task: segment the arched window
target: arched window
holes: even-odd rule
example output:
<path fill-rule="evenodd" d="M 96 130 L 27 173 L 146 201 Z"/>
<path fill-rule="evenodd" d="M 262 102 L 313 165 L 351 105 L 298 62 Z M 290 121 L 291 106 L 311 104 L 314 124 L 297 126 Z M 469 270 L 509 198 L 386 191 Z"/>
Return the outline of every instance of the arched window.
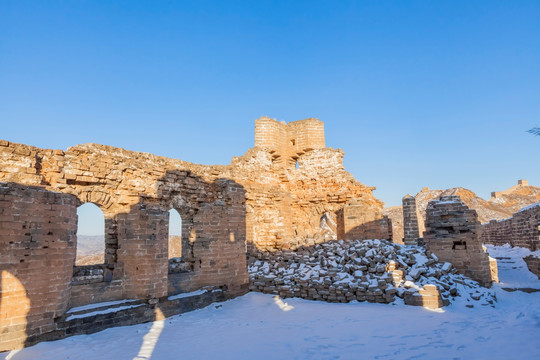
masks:
<path fill-rule="evenodd" d="M 77 243 L 76 266 L 87 265 L 103 264 L 105 256 L 105 220 L 104 215 L 98 206 L 92 203 L 86 203 L 77 208 L 78 221 L 77 236 Z"/>
<path fill-rule="evenodd" d="M 180 214 L 174 209 L 169 210 L 169 227 L 168 250 L 168 259 L 176 258 L 180 258 L 182 255 L 182 242 L 181 238 L 182 234 L 182 220 Z"/>

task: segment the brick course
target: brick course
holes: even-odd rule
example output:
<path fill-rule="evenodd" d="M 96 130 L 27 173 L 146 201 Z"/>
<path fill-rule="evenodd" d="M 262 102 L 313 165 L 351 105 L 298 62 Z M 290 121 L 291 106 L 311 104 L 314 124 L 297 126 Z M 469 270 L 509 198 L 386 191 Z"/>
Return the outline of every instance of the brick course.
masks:
<path fill-rule="evenodd" d="M 70 299 L 71 279 L 75 257 L 76 231 L 76 199 L 73 195 L 56 193 L 33 187 L 0 183 L 0 214 L 2 218 L 0 225 L 0 302 L 0 351 L 24 346 L 27 337 L 41 335 L 55 330 L 54 318 L 63 315 L 68 308 Z"/>

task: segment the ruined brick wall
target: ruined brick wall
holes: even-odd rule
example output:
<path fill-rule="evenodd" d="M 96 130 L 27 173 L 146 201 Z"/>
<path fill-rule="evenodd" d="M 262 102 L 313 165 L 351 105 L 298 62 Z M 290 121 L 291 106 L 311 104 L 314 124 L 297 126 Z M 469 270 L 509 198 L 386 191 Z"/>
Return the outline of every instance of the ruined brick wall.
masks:
<path fill-rule="evenodd" d="M 76 208 L 77 202 L 74 196 L 47 191 L 40 188 L 23 186 L 15 184 L 0 183 L 0 301 L 0 351 L 23 347 L 29 339 L 55 330 L 54 318 L 63 315 L 69 306 L 71 281 L 75 257 L 76 232 L 77 228 Z"/>
<path fill-rule="evenodd" d="M 404 236 L 403 241 L 405 245 L 417 245 L 419 236 L 418 214 L 416 205 L 416 201 L 414 197 L 410 195 L 406 195 L 402 200 L 403 204 L 403 216 Z"/>
<path fill-rule="evenodd" d="M 534 251 L 540 249 L 540 206 L 536 205 L 532 205 L 517 212 L 509 219 L 498 221 L 494 220 L 482 226 L 482 239 L 483 243 L 498 245 L 503 245 L 507 243 L 513 246 L 524 247 Z"/>
<path fill-rule="evenodd" d="M 311 245 L 322 240 L 321 218 L 326 215 L 340 219 L 335 237 L 364 239 L 373 237 L 391 239 L 391 233 L 388 229 L 389 220 L 382 213 L 384 204 L 373 196 L 374 187 L 367 186 L 357 181 L 343 166 L 343 151 L 325 147 L 323 123 L 314 118 L 285 124 L 269 118 L 256 119 L 256 133 L 255 148 L 249 150 L 243 157 L 234 157 L 231 166 L 226 168 L 227 176 L 242 184 L 246 190 L 246 215 L 248 250 L 253 248 L 272 251 L 284 248 L 295 248 L 301 245 Z M 348 217 L 341 216 L 345 207 L 355 206 L 349 210 L 356 214 Z"/>
<path fill-rule="evenodd" d="M 297 153 L 317 149 L 325 148 L 325 144 L 324 123 L 316 119 L 313 118 L 309 119 L 294 121 L 287 124 L 291 138 L 294 142 L 293 148 Z"/>
<path fill-rule="evenodd" d="M 424 234 L 424 240 L 428 249 L 434 253 L 440 260 L 452 263 L 459 271 L 486 286 L 490 286 L 492 281 L 489 256 L 484 252 L 480 238 L 481 227 L 476 211 L 470 209 L 460 200 L 459 196 L 443 196 L 439 200 L 431 201 L 426 209 L 426 230 Z"/>
<path fill-rule="evenodd" d="M 382 214 L 382 209 L 375 204 L 368 205 L 361 199 L 353 199 L 338 212 L 338 238 L 346 240 L 382 239 L 392 240 L 392 226 L 390 220 Z"/>
<path fill-rule="evenodd" d="M 540 258 L 536 256 L 532 255 L 530 255 L 522 259 L 525 261 L 525 262 L 530 272 L 534 273 L 540 280 Z"/>
<path fill-rule="evenodd" d="M 399 244 L 403 244 L 404 235 L 403 212 L 403 206 L 394 206 L 388 207 L 383 209 L 383 215 L 387 217 L 391 223 L 392 231 L 392 242 Z M 419 230 L 419 233 L 422 234 L 422 231 Z"/>
<path fill-rule="evenodd" d="M 241 157 L 234 157 L 230 166 L 205 166 L 96 144 L 78 145 L 65 151 L 40 149 L 18 144 L 0 143 L 0 161 L 4 166 L 0 171 L 0 180 L 44 186 L 51 189 L 76 195 L 82 203 L 91 202 L 99 206 L 113 228 L 116 214 L 130 212 L 130 206 L 140 203 L 140 196 L 160 198 L 164 189 L 170 189 L 171 194 L 185 211 L 193 211 L 204 203 L 213 203 L 216 195 L 211 184 L 219 178 L 234 180 L 246 189 L 246 233 L 248 245 L 267 250 L 296 246 L 318 235 L 321 216 L 328 212 L 336 214 L 352 201 L 365 207 L 356 211 L 365 213 L 354 220 L 343 233 L 358 227 L 354 236 L 361 238 L 376 236 L 388 239 L 385 216 L 380 212 L 384 204 L 372 195 L 374 188 L 364 185 L 354 179 L 343 167 L 343 151 L 325 148 L 323 123 L 315 118 L 283 124 L 268 118 L 256 120 L 256 146 Z M 116 232 L 107 230 L 107 264 L 113 278 L 117 278 L 112 265 L 119 245 Z M 192 215 L 177 209 L 188 227 Z M 189 246 L 187 238 L 182 239 L 183 246 Z"/>
<path fill-rule="evenodd" d="M 382 213 L 384 204 L 373 196 L 372 191 L 376 188 L 366 186 L 356 181 L 352 175 L 345 171 L 343 164 L 344 153 L 340 150 L 325 148 L 307 152 L 298 159 L 299 167 L 291 172 L 289 190 L 291 194 L 292 224 L 295 239 L 290 242 L 300 245 L 306 244 L 301 240 L 312 237 L 320 231 L 321 216 L 327 213 L 335 214 L 337 218 L 337 239 L 392 239 L 388 220 Z"/>
<path fill-rule="evenodd" d="M 488 223 L 482 226 L 482 236 L 481 234 L 482 243 L 487 244 L 499 245 L 503 245 L 507 243 L 511 244 L 513 236 L 512 235 L 512 222 L 510 218 L 506 220 L 492 220 Z"/>
<path fill-rule="evenodd" d="M 325 148 L 323 123 L 314 118 L 285 124 L 264 117 L 256 122 L 256 146 L 240 157 L 234 157 L 229 166 L 207 166 L 96 144 L 77 145 L 66 150 L 50 150 L 0 140 L 0 181 L 35 186 L 46 190 L 72 195 L 76 206 L 89 202 L 96 204 L 105 216 L 105 259 L 103 264 L 87 266 L 70 266 L 71 277 L 69 307 L 127 298 L 158 299 L 210 285 L 224 289 L 227 296 L 235 296 L 248 290 L 248 277 L 246 265 L 246 249 L 274 250 L 295 247 L 341 236 L 348 239 L 391 238 L 391 225 L 382 212 L 384 204 L 372 195 L 374 189 L 357 181 L 344 169 L 342 150 Z M 168 259 L 168 211 L 174 207 L 182 217 L 181 258 Z M 334 227 L 321 226 L 339 219 Z"/>
<path fill-rule="evenodd" d="M 529 184 L 527 180 L 519 180 L 516 185 L 504 191 L 497 192 L 493 192 L 491 198 L 487 201 L 479 197 L 472 191 L 462 188 L 454 188 L 443 190 L 434 190 L 427 187 L 422 188 L 415 196 L 418 212 L 418 223 L 421 235 L 425 230 L 425 218 L 426 208 L 429 202 L 443 196 L 457 195 L 468 207 L 477 211 L 478 217 L 482 224 L 484 224 L 492 220 L 504 220 L 510 218 L 513 214 L 522 209 L 540 201 L 540 188 Z M 389 216 L 392 220 L 394 237 L 394 242 L 401 237 L 398 235 L 403 233 L 403 217 L 401 211 L 396 211 L 395 207 L 385 208 L 385 214 Z"/>
<path fill-rule="evenodd" d="M 169 294 L 181 293 L 195 290 L 204 286 L 216 285 L 225 286 L 231 296 L 239 295 L 246 292 L 249 281 L 246 260 L 246 223 L 244 206 L 245 196 L 243 187 L 231 181 L 223 181 L 224 193 L 226 195 L 223 199 L 202 207 L 194 217 L 192 237 L 188 240 L 192 243 L 189 256 L 191 264 L 191 271 L 184 271 L 176 272 L 169 268 L 169 277 L 168 290 Z"/>
<path fill-rule="evenodd" d="M 81 145 L 62 151 L 45 150 L 25 145 L 3 141 L 0 145 L 0 181 L 38 186 L 44 189 L 73 195 L 74 209 L 82 203 L 91 202 L 99 206 L 105 215 L 106 253 L 104 264 L 89 266 L 77 266 L 66 256 L 69 266 L 70 293 L 67 299 L 70 308 L 91 303 L 132 298 L 150 299 L 159 298 L 208 285 L 217 286 L 227 290 L 226 298 L 247 292 L 249 281 L 245 261 L 245 196 L 242 186 L 231 180 L 218 178 L 222 172 L 220 166 L 203 166 L 95 144 Z M 175 287 L 174 270 L 169 277 L 168 244 L 168 211 L 171 207 L 177 209 L 183 218 L 182 244 L 185 255 L 180 259 L 190 281 L 184 288 Z M 51 273 L 43 272 L 45 276 L 55 277 L 56 271 L 63 271 L 52 266 Z M 8 256 L 6 252 L 1 252 L 2 262 Z M 49 311 L 46 316 L 51 320 L 53 313 Z M 74 238 L 73 245 L 74 257 L 76 242 Z M 2 225 L 10 219 L 2 219 Z M 76 222 L 76 210 L 73 215 Z"/>

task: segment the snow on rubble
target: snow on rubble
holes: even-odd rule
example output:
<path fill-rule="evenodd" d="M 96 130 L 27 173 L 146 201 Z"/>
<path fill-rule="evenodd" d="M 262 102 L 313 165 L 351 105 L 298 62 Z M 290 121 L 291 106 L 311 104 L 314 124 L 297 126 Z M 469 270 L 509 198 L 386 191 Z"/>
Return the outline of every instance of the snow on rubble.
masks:
<path fill-rule="evenodd" d="M 435 255 L 420 246 L 406 246 L 389 242 L 385 240 L 367 240 L 347 241 L 339 240 L 308 247 L 301 247 L 295 251 L 259 252 L 250 258 L 248 270 L 251 278 L 251 290 L 280 296 L 284 298 L 293 297 L 331 302 L 349 302 L 354 300 L 384 303 L 391 303 L 402 297 L 408 305 L 426 305 L 426 299 L 422 302 L 420 298 L 432 294 L 439 299 L 429 307 L 434 308 L 450 304 L 456 297 L 460 297 L 470 306 L 474 303 L 485 305 L 493 305 L 496 300 L 493 292 L 465 276 L 458 273 L 451 263 L 440 263 Z"/>
<path fill-rule="evenodd" d="M 193 359 L 374 359 L 540 359 L 540 343 L 537 336 L 540 323 L 540 292 L 507 291 L 503 288 L 540 288 L 540 280 L 528 271 L 522 257 L 529 254 L 530 250 L 506 246 L 487 246 L 490 255 L 500 259 L 499 275 L 502 283 L 493 285 L 492 290 L 497 296 L 495 307 L 487 306 L 464 307 L 460 302 L 469 303 L 464 297 L 456 297 L 451 305 L 438 311 L 431 311 L 421 307 L 403 306 L 398 299 L 391 305 L 352 301 L 348 303 L 330 303 L 323 301 L 310 301 L 297 298 L 281 299 L 276 296 L 253 292 L 219 304 L 212 304 L 205 308 L 151 323 L 112 328 L 94 334 L 75 336 L 57 341 L 43 342 L 25 349 L 0 354 L 0 359 L 11 360 L 107 359 L 130 360 L 136 359 L 171 360 L 180 358 Z M 457 286 L 459 292 L 469 290 Z"/>

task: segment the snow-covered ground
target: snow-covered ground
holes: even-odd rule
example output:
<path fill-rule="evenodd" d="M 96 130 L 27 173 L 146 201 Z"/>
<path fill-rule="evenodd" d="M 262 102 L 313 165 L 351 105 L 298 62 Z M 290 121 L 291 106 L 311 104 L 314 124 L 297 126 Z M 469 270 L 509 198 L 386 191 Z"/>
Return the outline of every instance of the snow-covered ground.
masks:
<path fill-rule="evenodd" d="M 270 295 L 253 293 L 222 303 L 210 305 L 206 308 L 152 323 L 110 329 L 91 335 L 77 336 L 53 342 L 42 343 L 20 351 L 0 354 L 0 359 L 22 360 L 27 359 L 238 359 L 518 359 L 540 359 L 540 292 L 506 291 L 502 288 L 523 288 L 540 289 L 540 281 L 528 271 L 521 258 L 529 250 L 505 247 L 489 247 L 490 256 L 506 258 L 499 261 L 500 284 L 493 285 L 498 301 L 494 307 L 475 304 L 473 308 L 466 307 L 467 300 L 453 302 L 451 306 L 435 311 L 399 304 L 348 303 L 340 304 L 298 299 L 280 299 Z"/>

